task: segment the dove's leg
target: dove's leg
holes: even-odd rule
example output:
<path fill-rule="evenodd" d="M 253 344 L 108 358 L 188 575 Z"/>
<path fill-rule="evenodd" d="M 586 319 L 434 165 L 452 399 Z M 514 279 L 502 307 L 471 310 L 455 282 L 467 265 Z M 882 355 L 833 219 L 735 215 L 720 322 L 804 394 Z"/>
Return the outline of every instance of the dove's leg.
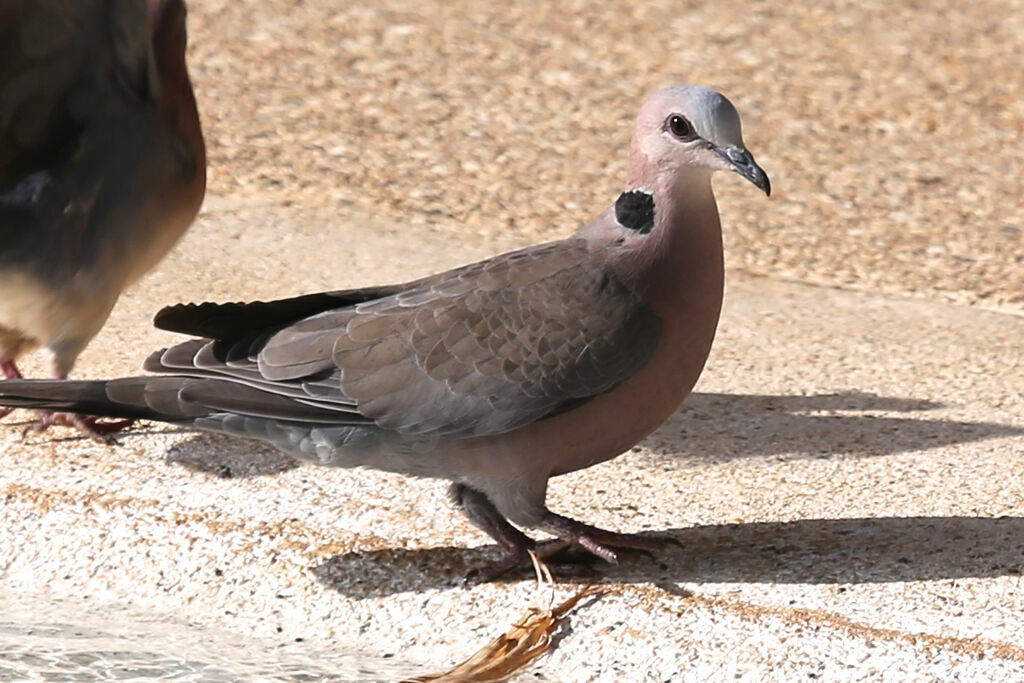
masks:
<path fill-rule="evenodd" d="M 538 543 L 508 522 L 483 493 L 456 483 L 450 490 L 450 496 L 466 515 L 470 522 L 493 538 L 506 552 L 506 556 L 497 562 L 474 569 L 465 577 L 469 581 L 489 582 L 517 569 L 532 567 L 528 552 L 532 550 L 542 559 L 549 557 L 572 545 L 560 539 Z M 563 565 L 546 562 L 549 569 L 555 573 L 574 575 L 579 573 L 579 565 Z"/>
<path fill-rule="evenodd" d="M 472 524 L 490 536 L 511 556 L 528 563 L 527 551 L 533 549 L 536 543 L 524 533 L 509 523 L 497 510 L 486 496 L 480 492 L 460 484 L 454 484 L 449 491 L 450 497 L 462 510 Z"/>
<path fill-rule="evenodd" d="M 619 559 L 615 549 L 654 550 L 678 542 L 670 538 L 619 533 L 603 530 L 550 512 L 546 513 L 539 528 L 558 537 L 552 540 L 537 543 L 506 520 L 483 493 L 457 483 L 450 490 L 451 498 L 463 511 L 473 524 L 493 538 L 507 553 L 506 557 L 493 564 L 473 570 L 467 578 L 483 581 L 494 580 L 512 570 L 532 566 L 527 552 L 533 550 L 555 574 L 580 575 L 582 568 L 578 561 L 553 562 L 549 559 L 573 545 L 578 545 L 593 555 L 614 564 Z"/>

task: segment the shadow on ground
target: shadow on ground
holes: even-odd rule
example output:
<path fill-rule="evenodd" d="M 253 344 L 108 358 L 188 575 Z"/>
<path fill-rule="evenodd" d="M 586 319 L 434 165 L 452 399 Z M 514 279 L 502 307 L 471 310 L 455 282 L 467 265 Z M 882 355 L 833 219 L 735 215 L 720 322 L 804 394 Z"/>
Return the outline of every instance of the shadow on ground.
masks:
<path fill-rule="evenodd" d="M 907 518 L 811 519 L 789 522 L 710 525 L 659 532 L 683 543 L 680 548 L 668 547 L 651 558 L 640 554 L 624 558 L 618 566 L 594 563 L 594 580 L 621 583 L 657 582 L 863 584 L 1021 575 L 1024 570 L 1024 517 L 977 518 L 967 517 L 913 517 Z M 469 549 L 437 548 L 414 550 L 394 549 L 349 553 L 331 558 L 312 570 L 322 583 L 352 597 L 362 598 L 457 584 L 468 571 L 498 559 L 499 551 L 495 545 Z"/>
<path fill-rule="evenodd" d="M 211 433 L 198 433 L 192 437 L 169 448 L 163 457 L 167 462 L 180 465 L 189 470 L 213 475 L 220 478 L 242 478 L 277 474 L 299 467 L 299 462 L 274 447 L 252 440 Z"/>
<path fill-rule="evenodd" d="M 838 455 L 869 456 L 911 452 L 1007 436 L 1024 435 L 1024 427 L 996 423 L 970 422 L 924 417 L 920 413 L 942 409 L 942 404 L 925 400 L 887 397 L 858 392 L 803 396 L 789 396 L 699 393 L 691 396 L 683 407 L 642 444 L 657 456 L 689 458 L 712 462 L 752 456 L 790 455 L 797 457 L 826 457 Z M 894 417 L 892 413 L 907 414 Z"/>

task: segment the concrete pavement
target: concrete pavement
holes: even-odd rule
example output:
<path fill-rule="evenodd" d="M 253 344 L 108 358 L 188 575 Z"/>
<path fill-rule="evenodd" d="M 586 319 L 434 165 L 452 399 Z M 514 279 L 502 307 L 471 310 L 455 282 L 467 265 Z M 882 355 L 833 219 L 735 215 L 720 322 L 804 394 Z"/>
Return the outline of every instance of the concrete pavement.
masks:
<path fill-rule="evenodd" d="M 1024 380 L 1020 351 L 1024 318 L 963 307 L 787 283 L 731 272 L 719 338 L 697 393 L 673 419 L 635 451 L 601 466 L 553 480 L 550 506 L 609 528 L 668 532 L 684 546 L 601 571 L 608 593 L 571 616 L 571 630 L 535 669 L 541 680 L 717 680 L 731 673 L 772 680 L 868 678 L 1006 680 L 1024 676 L 1024 478 Z M 3 523 L 0 527 L 0 573 L 7 588 L 175 616 L 185 623 L 283 644 L 299 639 L 318 652 L 357 652 L 371 663 L 401 663 L 421 672 L 445 668 L 504 630 L 532 600 L 532 581 L 462 588 L 456 582 L 467 569 L 497 555 L 485 537 L 449 510 L 442 483 L 296 465 L 275 452 L 243 442 L 143 425 L 112 449 L 57 431 L 23 438 L 17 426 L 1 430 Z M 472 242 L 445 228 L 395 230 L 370 217 L 271 207 L 217 210 L 217 202 L 173 257 L 129 296 L 81 361 L 82 375 L 130 373 L 147 351 L 170 337 L 148 328 L 146 319 L 162 302 L 193 298 L 234 299 L 409 277 L 514 245 Z"/>

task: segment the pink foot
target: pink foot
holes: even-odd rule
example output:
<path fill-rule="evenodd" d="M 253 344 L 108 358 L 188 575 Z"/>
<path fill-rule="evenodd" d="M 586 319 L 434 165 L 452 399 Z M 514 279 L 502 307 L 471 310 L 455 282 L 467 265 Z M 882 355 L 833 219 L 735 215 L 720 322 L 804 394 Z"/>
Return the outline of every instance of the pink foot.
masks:
<path fill-rule="evenodd" d="M 62 412 L 54 412 L 50 413 L 44 413 L 34 426 L 34 431 L 41 432 L 54 425 L 71 427 L 80 431 L 84 435 L 97 442 L 109 445 L 115 443 L 113 436 L 134 424 L 135 420 L 127 419 L 105 421 L 101 422 L 99 417 Z"/>
<path fill-rule="evenodd" d="M 553 534 L 563 541 L 580 545 L 590 553 L 614 565 L 619 560 L 615 549 L 649 551 L 662 549 L 668 546 L 682 546 L 677 539 L 664 536 L 656 536 L 614 532 L 594 527 L 554 513 L 548 512 L 541 521 L 540 528 Z"/>
<path fill-rule="evenodd" d="M 472 523 L 499 543 L 506 552 L 505 557 L 492 564 L 474 569 L 465 577 L 467 582 L 491 582 L 512 571 L 532 564 L 528 552 L 532 549 L 553 573 L 568 576 L 589 575 L 588 568 L 568 558 L 563 562 L 557 556 L 574 545 L 580 546 L 590 554 L 613 564 L 618 562 L 618 550 L 650 551 L 662 549 L 668 545 L 681 546 L 680 541 L 670 537 L 618 533 L 594 527 L 548 511 L 543 517 L 539 528 L 555 535 L 555 539 L 537 543 L 507 521 L 484 494 L 461 484 L 454 484 L 450 490 L 450 497 L 463 511 Z"/>
<path fill-rule="evenodd" d="M 22 379 L 23 377 L 16 365 L 14 361 L 0 354 L 0 367 L 6 379 Z"/>
<path fill-rule="evenodd" d="M 22 375 L 16 365 L 14 361 L 0 353 L 0 371 L 2 371 L 6 379 L 23 379 Z M 11 413 L 15 409 L 12 407 L 2 407 L 0 410 L 0 420 Z"/>
<path fill-rule="evenodd" d="M 134 424 L 135 420 L 129 419 L 123 419 L 103 421 L 97 416 L 63 412 L 51 412 L 43 414 L 34 426 L 34 431 L 41 432 L 55 425 L 74 428 L 89 438 L 100 443 L 111 445 L 116 443 L 113 436 Z M 67 372 L 55 369 L 53 375 L 55 379 L 64 380 L 68 378 Z"/>

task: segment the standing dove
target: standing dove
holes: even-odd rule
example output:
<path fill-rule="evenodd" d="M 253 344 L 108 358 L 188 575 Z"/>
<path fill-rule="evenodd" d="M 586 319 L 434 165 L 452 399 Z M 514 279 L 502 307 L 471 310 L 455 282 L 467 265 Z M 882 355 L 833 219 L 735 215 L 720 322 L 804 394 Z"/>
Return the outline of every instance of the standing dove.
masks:
<path fill-rule="evenodd" d="M 769 180 L 742 143 L 739 114 L 725 96 L 703 87 L 681 86 L 658 91 L 641 107 L 633 134 L 626 187 L 614 204 L 570 238 L 515 251 L 406 284 L 313 294 L 271 302 L 177 305 L 160 310 L 154 322 L 159 328 L 202 337 L 151 354 L 144 367 L 159 375 L 99 381 L 12 381 L 0 383 L 0 403 L 162 421 L 269 442 L 296 457 L 322 465 L 370 468 L 452 481 L 451 497 L 472 522 L 508 551 L 497 573 L 524 561 L 534 542 L 517 527 L 539 528 L 557 537 L 554 545 L 578 544 L 596 556 L 615 562 L 617 549 L 657 547 L 661 539 L 598 529 L 546 509 L 547 480 L 616 457 L 657 428 L 678 408 L 698 379 L 712 345 L 723 295 L 722 234 L 710 178 L 717 169 L 734 171 L 768 194 Z"/>
<path fill-rule="evenodd" d="M 0 368 L 7 380 L 21 378 L 16 362 L 23 352 L 42 345 L 52 353 L 52 376 L 65 379 L 83 349 L 103 326 L 121 292 L 158 263 L 185 232 L 197 214 L 205 192 L 205 151 L 197 110 L 185 63 L 185 6 L 180 0 L 7 0 L 0 9 Z M 54 413 L 41 418 L 40 428 L 57 423 L 72 424 L 96 439 L 127 425 L 123 423 L 102 423 L 91 417 Z"/>

